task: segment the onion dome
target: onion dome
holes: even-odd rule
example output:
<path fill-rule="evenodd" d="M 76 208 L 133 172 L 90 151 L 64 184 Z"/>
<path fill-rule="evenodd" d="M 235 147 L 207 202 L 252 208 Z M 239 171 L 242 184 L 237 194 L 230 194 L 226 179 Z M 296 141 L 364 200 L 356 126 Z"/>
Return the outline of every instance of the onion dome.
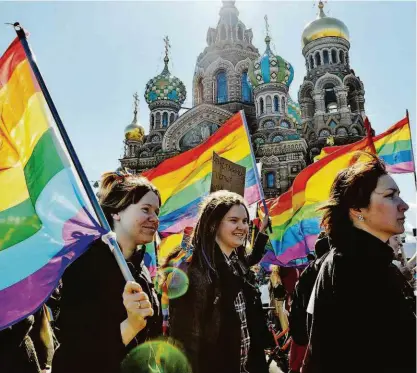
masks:
<path fill-rule="evenodd" d="M 289 88 L 294 76 L 294 70 L 291 64 L 278 55 L 275 55 L 270 48 L 270 37 L 266 35 L 265 41 L 267 46 L 266 50 L 262 56 L 251 62 L 248 72 L 248 79 L 253 88 L 255 88 L 266 83 L 279 83 L 284 84 Z"/>
<path fill-rule="evenodd" d="M 337 37 L 342 38 L 349 41 L 349 31 L 346 25 L 341 21 L 335 18 L 326 16 L 323 10 L 324 5 L 322 1 L 320 1 L 318 6 L 319 8 L 319 13 L 317 19 L 306 25 L 302 34 L 302 45 L 303 49 L 309 42 L 322 38 L 327 37 Z"/>
<path fill-rule="evenodd" d="M 176 77 L 171 74 L 168 68 L 169 59 L 166 55 L 164 59 L 165 66 L 162 72 L 154 78 L 150 79 L 146 85 L 145 93 L 144 97 L 148 105 L 160 100 L 172 101 L 180 105 L 182 105 L 185 100 L 186 96 L 186 89 L 182 81 Z"/>
<path fill-rule="evenodd" d="M 124 132 L 125 134 L 125 140 L 136 141 L 143 141 L 144 135 L 145 135 L 145 131 L 143 127 L 139 124 L 138 123 L 137 117 L 138 109 L 138 102 L 139 104 L 138 96 L 136 93 L 134 96 L 135 99 L 134 104 L 134 117 L 131 124 L 126 127 Z"/>
<path fill-rule="evenodd" d="M 288 112 L 287 114 L 294 124 L 294 125 L 298 125 L 301 124 L 301 110 L 299 105 L 297 102 L 293 101 L 291 97 L 289 95 L 287 100 L 288 104 Z"/>

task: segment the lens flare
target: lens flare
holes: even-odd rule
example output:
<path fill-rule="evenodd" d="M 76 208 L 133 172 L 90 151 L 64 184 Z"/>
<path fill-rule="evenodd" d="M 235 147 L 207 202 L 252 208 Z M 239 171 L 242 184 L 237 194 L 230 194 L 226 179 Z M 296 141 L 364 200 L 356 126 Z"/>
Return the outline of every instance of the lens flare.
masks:
<path fill-rule="evenodd" d="M 135 348 L 126 356 L 121 365 L 121 373 L 191 373 L 190 365 L 186 357 L 179 349 L 169 342 L 156 340 L 144 343 Z"/>
<path fill-rule="evenodd" d="M 167 267 L 159 270 L 157 275 L 155 278 L 155 288 L 161 295 L 165 288 L 168 298 L 171 299 L 179 298 L 187 292 L 189 284 L 189 280 L 185 272 L 178 268 L 172 267 Z"/>

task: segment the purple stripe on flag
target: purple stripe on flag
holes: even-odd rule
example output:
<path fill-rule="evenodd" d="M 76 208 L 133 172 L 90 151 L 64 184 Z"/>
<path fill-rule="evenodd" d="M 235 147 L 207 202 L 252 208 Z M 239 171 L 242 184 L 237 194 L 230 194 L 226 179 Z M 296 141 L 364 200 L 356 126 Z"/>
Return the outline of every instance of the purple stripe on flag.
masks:
<path fill-rule="evenodd" d="M 303 241 L 299 242 L 292 246 L 284 249 L 282 254 L 278 256 L 270 249 L 261 260 L 261 264 L 275 265 L 282 266 L 288 266 L 289 263 L 297 259 L 305 258 L 309 252 L 313 250 L 309 248 L 314 248 L 315 243 L 319 235 L 315 234 L 306 236 Z"/>
<path fill-rule="evenodd" d="M 63 226 L 63 237 L 65 241 L 64 247 L 44 266 L 26 278 L 0 291 L 0 304 L 3 306 L 0 309 L 0 330 L 14 324 L 32 314 L 46 301 L 58 285 L 59 280 L 67 266 L 81 255 L 93 241 L 105 233 L 102 227 L 95 225 L 87 210 L 84 207 L 75 217 L 67 221 Z M 13 250 L 12 246 L 9 250 Z"/>
<path fill-rule="evenodd" d="M 259 186 L 256 184 L 249 187 L 245 188 L 244 195 L 244 197 L 246 201 L 248 204 L 252 204 L 260 200 L 260 195 Z"/>
<path fill-rule="evenodd" d="M 404 173 L 413 172 L 414 170 L 414 163 L 411 161 L 407 162 L 404 162 L 392 165 L 386 164 L 386 168 L 389 173 Z"/>

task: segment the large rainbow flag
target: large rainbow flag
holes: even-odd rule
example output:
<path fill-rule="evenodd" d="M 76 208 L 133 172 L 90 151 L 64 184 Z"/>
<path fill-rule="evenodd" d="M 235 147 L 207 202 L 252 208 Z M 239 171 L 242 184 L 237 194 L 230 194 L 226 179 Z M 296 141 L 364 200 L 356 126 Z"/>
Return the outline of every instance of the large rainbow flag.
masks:
<path fill-rule="evenodd" d="M 89 212 L 89 208 L 63 144 L 55 131 L 55 124 L 21 42 L 16 38 L 0 59 L 0 316 L 0 330 L 13 324 L 36 311 L 49 296 L 56 286 L 65 268 L 86 250 L 89 244 L 104 232 Z"/>
<path fill-rule="evenodd" d="M 245 119 L 242 112 L 236 114 L 222 125 L 219 129 L 202 144 L 177 156 L 166 160 L 155 168 L 143 173 L 160 191 L 162 199 L 162 205 L 160 213 L 160 232 L 167 233 L 179 233 L 187 227 L 194 226 L 198 211 L 198 207 L 203 198 L 209 194 L 211 182 L 212 166 L 212 156 L 214 151 L 220 156 L 247 168 L 246 170 L 245 192 L 244 196 L 248 204 L 256 203 L 260 198 L 259 186 L 256 180 L 254 165 L 250 142 L 245 125 Z"/>
<path fill-rule="evenodd" d="M 273 250 L 269 250 L 261 261 L 265 267 L 273 264 L 283 266 L 290 266 L 302 264 L 308 253 L 314 251 L 314 246 L 317 236 L 320 232 L 320 213 L 316 211 L 329 197 L 331 186 L 338 172 L 352 164 L 354 151 L 370 151 L 369 139 L 365 138 L 356 143 L 332 148 L 328 154 L 306 168 L 296 177 L 291 188 L 279 197 L 275 199 L 266 200 L 272 222 L 273 232 L 270 236 Z M 407 117 L 390 128 L 385 132 L 373 138 L 374 144 L 379 156 L 387 163 L 389 171 L 406 173 L 414 171 L 414 162 L 411 149 L 411 134 Z"/>
<path fill-rule="evenodd" d="M 390 143 L 386 143 L 382 137 L 380 140 L 373 139 L 376 153 L 385 163 L 388 171 L 391 173 L 405 173 L 414 172 L 415 166 L 413 158 L 413 154 L 411 138 L 411 133 L 409 127 L 408 119 L 404 118 L 400 123 L 404 121 L 406 124 L 401 130 L 391 137 Z M 339 149 L 339 146 L 324 147 L 320 154 L 315 157 L 315 161 L 319 160 Z"/>

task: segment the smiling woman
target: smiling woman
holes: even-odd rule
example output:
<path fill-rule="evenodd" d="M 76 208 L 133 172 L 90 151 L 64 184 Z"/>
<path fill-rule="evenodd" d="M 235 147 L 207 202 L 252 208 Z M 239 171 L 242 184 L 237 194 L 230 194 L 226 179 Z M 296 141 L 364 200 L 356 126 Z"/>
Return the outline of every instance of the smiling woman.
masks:
<path fill-rule="evenodd" d="M 60 347 L 55 356 L 53 364 L 54 372 L 118 372 L 121 361 L 131 349 L 151 338 L 157 338 L 161 333 L 162 323 L 157 295 L 153 288 L 149 272 L 143 262 L 145 252 L 144 245 L 152 241 L 159 224 L 158 216 L 161 202 L 158 190 L 145 178 L 120 172 L 103 174 L 99 192 L 99 201 L 116 237 L 136 282 L 125 283 L 123 276 L 108 246 L 100 240 L 95 241 L 87 251 L 68 268 L 63 277 L 61 312 L 57 322 L 60 330 Z"/>

